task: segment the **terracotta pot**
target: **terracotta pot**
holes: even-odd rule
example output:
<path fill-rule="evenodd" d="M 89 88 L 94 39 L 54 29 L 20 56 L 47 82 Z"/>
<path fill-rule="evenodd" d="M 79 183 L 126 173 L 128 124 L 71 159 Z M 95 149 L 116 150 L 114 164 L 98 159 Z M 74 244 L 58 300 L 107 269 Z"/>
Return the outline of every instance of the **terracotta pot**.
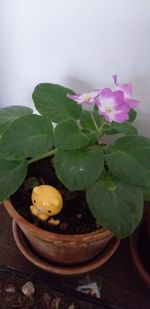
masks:
<path fill-rule="evenodd" d="M 4 202 L 5 208 L 10 215 L 16 222 L 19 226 L 31 244 L 33 249 L 40 255 L 56 263 L 67 264 L 75 264 L 84 262 L 88 261 L 97 256 L 101 253 L 113 237 L 112 233 L 107 229 L 103 228 L 94 232 L 80 235 L 68 235 L 58 234 L 43 230 L 30 223 L 21 216 L 14 208 L 10 200 Z"/>
<path fill-rule="evenodd" d="M 13 222 L 12 227 L 14 238 L 18 248 L 25 257 L 32 263 L 43 270 L 47 272 L 55 274 L 61 276 L 59 275 L 71 276 L 75 275 L 75 276 L 87 273 L 100 267 L 108 261 L 118 248 L 120 241 L 114 238 L 110 241 L 110 242 L 102 252 L 102 253 L 91 260 L 85 263 L 76 264 L 70 265 L 72 264 L 57 264 L 45 259 L 34 252 L 34 251 L 27 240 L 22 231 L 16 223 L 14 219 Z"/>
<path fill-rule="evenodd" d="M 139 241 L 141 242 L 142 242 L 142 247 L 143 247 L 143 243 L 144 241 L 145 242 L 145 235 L 147 235 L 146 238 L 148 242 L 150 249 L 150 227 L 149 229 L 150 221 L 150 212 L 146 207 L 144 215 L 143 220 L 140 225 L 136 230 L 131 236 L 129 239 L 130 249 L 133 260 L 136 268 L 140 276 L 145 284 L 146 284 L 149 289 L 150 287 L 150 275 L 146 270 L 140 257 L 139 250 Z M 143 255 L 146 251 L 148 255 L 149 254 L 149 250 L 148 248 L 148 253 L 145 248 Z M 147 232 L 143 235 L 143 229 Z M 143 238 L 143 242 L 141 241 Z"/>

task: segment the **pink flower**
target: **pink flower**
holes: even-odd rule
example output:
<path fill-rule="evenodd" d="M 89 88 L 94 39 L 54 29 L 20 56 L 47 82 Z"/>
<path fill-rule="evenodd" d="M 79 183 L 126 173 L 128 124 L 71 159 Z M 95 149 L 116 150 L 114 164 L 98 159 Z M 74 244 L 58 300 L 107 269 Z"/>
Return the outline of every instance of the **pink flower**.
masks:
<path fill-rule="evenodd" d="M 124 122 L 124 121 L 128 120 L 128 113 L 130 108 L 129 107 L 125 102 L 124 100 L 124 96 L 123 92 L 119 90 L 115 91 L 113 91 L 109 88 L 104 88 L 96 99 L 96 103 L 98 107 L 99 114 L 103 116 L 104 116 L 105 119 L 111 123 L 113 121 L 120 123 Z"/>
<path fill-rule="evenodd" d="M 116 74 L 112 76 L 116 87 L 116 90 L 119 90 L 123 92 L 125 100 L 125 102 L 130 108 L 131 109 L 137 106 L 140 102 L 139 100 L 133 99 L 132 100 L 133 90 L 133 85 L 131 83 L 119 85 L 117 82 L 117 76 Z"/>
<path fill-rule="evenodd" d="M 95 103 L 95 98 L 99 95 L 100 91 L 101 90 L 95 90 L 95 91 L 87 93 L 80 94 L 76 95 L 67 94 L 67 98 L 68 97 L 75 101 L 79 104 L 83 104 L 85 103 L 90 104 Z"/>

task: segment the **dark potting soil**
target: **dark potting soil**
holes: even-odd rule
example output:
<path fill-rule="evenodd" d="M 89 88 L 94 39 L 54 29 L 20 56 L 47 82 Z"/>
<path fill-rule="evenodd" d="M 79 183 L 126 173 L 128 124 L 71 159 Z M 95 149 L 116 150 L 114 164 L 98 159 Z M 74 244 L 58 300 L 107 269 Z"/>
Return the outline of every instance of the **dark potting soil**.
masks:
<path fill-rule="evenodd" d="M 138 249 L 140 258 L 145 269 L 148 274 L 150 275 L 150 237 L 149 237 L 147 232 L 146 225 L 143 223 L 140 228 L 140 231 L 137 246 L 138 244 Z"/>
<path fill-rule="evenodd" d="M 64 234 L 80 234 L 89 233 L 96 230 L 100 228 L 95 219 L 91 213 L 86 202 L 85 196 L 85 192 L 70 192 L 58 179 L 55 174 L 53 166 L 53 159 L 45 158 L 29 166 L 28 174 L 25 181 L 18 191 L 11 196 L 11 200 L 15 208 L 25 219 L 39 227 L 53 232 Z M 63 210 L 57 215 L 53 217 L 60 220 L 60 224 L 56 226 L 39 220 L 31 214 L 30 209 L 30 205 L 32 205 L 31 196 L 32 191 L 31 186 L 34 182 L 40 184 L 47 184 L 53 186 L 58 189 L 61 193 L 63 198 Z"/>

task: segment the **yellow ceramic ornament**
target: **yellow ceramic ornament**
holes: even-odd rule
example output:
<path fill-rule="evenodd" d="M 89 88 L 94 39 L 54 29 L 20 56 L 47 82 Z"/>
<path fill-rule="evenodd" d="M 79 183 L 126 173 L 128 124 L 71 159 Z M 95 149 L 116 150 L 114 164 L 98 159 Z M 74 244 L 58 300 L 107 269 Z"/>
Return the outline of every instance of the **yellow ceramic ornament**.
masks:
<path fill-rule="evenodd" d="M 51 186 L 47 185 L 39 185 L 41 186 L 37 186 L 33 189 L 31 197 L 33 205 L 30 206 L 31 213 L 35 216 L 39 218 L 40 220 L 45 221 L 49 219 L 47 218 L 54 216 L 60 212 L 62 208 L 63 204 L 62 196 L 61 195 L 59 191 L 55 188 Z M 53 218 L 51 218 L 48 222 L 51 224 L 56 225 L 60 223 L 60 221 Z"/>

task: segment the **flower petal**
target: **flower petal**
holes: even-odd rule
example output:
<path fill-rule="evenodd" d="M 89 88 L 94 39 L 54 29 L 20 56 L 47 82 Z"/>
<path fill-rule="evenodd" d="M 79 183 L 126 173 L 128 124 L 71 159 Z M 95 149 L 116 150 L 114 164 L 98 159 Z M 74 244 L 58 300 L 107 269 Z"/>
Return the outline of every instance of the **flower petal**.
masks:
<path fill-rule="evenodd" d="M 126 104 L 128 105 L 130 109 L 131 109 L 139 105 L 140 103 L 140 101 L 139 100 L 131 99 L 125 99 Z"/>
<path fill-rule="evenodd" d="M 121 90 L 117 90 L 113 92 L 113 96 L 115 99 L 117 103 L 117 105 L 124 104 L 124 95 L 122 91 Z"/>
<path fill-rule="evenodd" d="M 112 111 L 111 113 L 101 112 L 99 109 L 99 114 L 103 116 L 104 116 L 104 117 L 107 121 L 111 123 L 113 121 L 120 123 L 121 123 L 129 119 L 128 113 L 121 110 Z"/>
<path fill-rule="evenodd" d="M 120 90 L 113 91 L 109 88 L 104 88 L 99 95 L 96 100 L 98 108 L 99 114 L 103 116 L 104 116 L 105 119 L 110 122 L 114 121 L 119 122 L 123 122 L 127 120 L 128 118 L 128 113 L 130 109 L 129 105 L 125 102 L 123 92 Z"/>
<path fill-rule="evenodd" d="M 133 94 L 133 85 L 131 83 L 121 84 L 121 85 L 117 83 L 117 74 L 114 74 L 112 77 L 114 81 L 115 87 L 116 85 L 116 90 L 120 90 L 123 91 L 125 98 L 130 98 Z"/>
<path fill-rule="evenodd" d="M 121 123 L 126 121 L 130 118 L 129 117 L 128 113 L 122 112 L 123 111 L 116 113 L 114 119 L 115 122 Z"/>
<path fill-rule="evenodd" d="M 125 98 L 131 98 L 133 94 L 133 85 L 130 83 L 126 84 L 123 84 L 119 86 L 120 90 L 122 90 L 124 94 Z"/>
<path fill-rule="evenodd" d="M 113 92 L 111 88 L 103 88 L 99 94 L 100 97 L 108 98 L 111 97 Z"/>
<path fill-rule="evenodd" d="M 67 94 L 67 98 L 68 97 L 75 101 L 79 104 L 88 103 L 88 104 L 95 103 L 95 98 L 99 95 L 100 91 L 99 89 L 97 90 L 96 90 L 92 92 L 80 94 L 74 95 Z"/>

